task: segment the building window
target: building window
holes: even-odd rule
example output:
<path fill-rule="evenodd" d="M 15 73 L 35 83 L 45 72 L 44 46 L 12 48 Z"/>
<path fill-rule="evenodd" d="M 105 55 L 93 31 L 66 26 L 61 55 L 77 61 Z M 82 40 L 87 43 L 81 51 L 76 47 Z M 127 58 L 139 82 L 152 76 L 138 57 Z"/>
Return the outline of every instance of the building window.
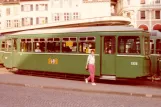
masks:
<path fill-rule="evenodd" d="M 160 19 L 160 10 L 156 10 L 158 11 L 155 11 L 155 19 Z"/>
<path fill-rule="evenodd" d="M 2 17 L 2 11 L 0 9 L 0 17 Z"/>
<path fill-rule="evenodd" d="M 0 30 L 1 28 L 1 21 L 0 23 Z"/>
<path fill-rule="evenodd" d="M 141 19 L 145 19 L 145 11 L 140 11 L 140 17 Z"/>
<path fill-rule="evenodd" d="M 127 0 L 127 4 L 130 5 L 130 0 Z"/>
<path fill-rule="evenodd" d="M 155 0 L 155 4 L 160 4 L 160 0 Z"/>
<path fill-rule="evenodd" d="M 21 11 L 30 12 L 28 11 L 33 11 L 33 5 L 29 4 L 25 4 L 27 5 L 21 5 Z"/>
<path fill-rule="evenodd" d="M 140 0 L 140 4 L 145 4 L 145 0 Z"/>
<path fill-rule="evenodd" d="M 33 18 L 28 17 L 26 18 L 22 18 L 22 26 L 26 26 L 33 25 Z"/>
<path fill-rule="evenodd" d="M 15 15 L 17 15 L 19 10 L 17 7 L 15 7 L 13 8 L 14 14 Z"/>
<path fill-rule="evenodd" d="M 74 12 L 73 15 L 73 19 L 79 19 L 79 15 L 78 12 Z"/>
<path fill-rule="evenodd" d="M 11 14 L 10 9 L 11 8 L 7 8 L 6 11 L 6 16 L 9 16 Z"/>
<path fill-rule="evenodd" d="M 69 13 L 64 13 L 64 20 L 66 21 L 70 20 L 70 18 Z"/>
<path fill-rule="evenodd" d="M 19 27 L 19 20 L 14 20 L 14 27 Z"/>
<path fill-rule="evenodd" d="M 58 13 L 56 13 L 53 15 L 54 21 L 59 21 L 60 19 L 60 14 Z"/>
<path fill-rule="evenodd" d="M 48 9 L 48 4 L 36 4 L 36 11 L 47 11 Z"/>
<path fill-rule="evenodd" d="M 11 20 L 6 20 L 6 26 L 7 28 L 11 27 Z"/>
<path fill-rule="evenodd" d="M 37 17 L 36 20 L 36 24 L 44 24 L 48 23 L 48 18 L 46 17 Z"/>

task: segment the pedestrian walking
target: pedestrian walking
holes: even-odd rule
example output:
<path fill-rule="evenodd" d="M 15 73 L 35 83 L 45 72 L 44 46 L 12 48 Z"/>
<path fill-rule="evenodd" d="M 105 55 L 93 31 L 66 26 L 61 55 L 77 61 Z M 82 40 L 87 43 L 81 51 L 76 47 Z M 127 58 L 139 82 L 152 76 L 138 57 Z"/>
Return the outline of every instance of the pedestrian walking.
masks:
<path fill-rule="evenodd" d="M 86 70 L 88 70 L 90 74 L 90 76 L 89 77 L 85 79 L 85 81 L 87 84 L 90 79 L 92 83 L 92 85 L 96 85 L 94 81 L 95 75 L 95 59 L 94 50 L 91 50 L 91 54 L 88 55 L 86 66 Z"/>

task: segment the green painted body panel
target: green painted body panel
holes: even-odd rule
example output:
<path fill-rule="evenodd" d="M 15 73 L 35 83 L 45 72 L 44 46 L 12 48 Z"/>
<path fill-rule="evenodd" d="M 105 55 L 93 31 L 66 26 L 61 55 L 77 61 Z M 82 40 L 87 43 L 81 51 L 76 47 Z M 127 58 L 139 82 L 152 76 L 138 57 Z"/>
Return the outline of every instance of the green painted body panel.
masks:
<path fill-rule="evenodd" d="M 134 57 L 129 57 L 121 56 L 117 56 L 116 59 L 116 76 L 119 77 L 133 78 L 146 76 L 148 75 L 148 71 L 146 72 L 143 70 L 146 69 L 147 71 L 148 65 L 145 65 L 148 64 L 148 63 L 145 64 L 145 58 L 146 57 L 136 57 L 138 56 Z"/>
<path fill-rule="evenodd" d="M 3 64 L 4 60 L 3 61 L 4 52 L 0 52 L 0 64 Z"/>
<path fill-rule="evenodd" d="M 87 56 L 88 55 L 80 55 L 82 56 L 76 55 L 68 55 L 52 54 L 31 54 L 23 53 L 20 55 L 19 53 L 19 58 L 20 60 L 16 63 L 18 64 L 17 68 L 19 69 L 30 70 L 36 70 L 40 71 L 57 72 L 66 73 L 79 74 L 88 74 L 88 73 L 85 69 L 86 62 Z M 99 58 L 100 57 L 96 56 L 96 75 L 98 76 L 100 75 L 99 66 Z M 48 64 L 48 60 L 49 58 L 54 59 L 58 59 L 58 64 Z"/>
<path fill-rule="evenodd" d="M 101 71 L 102 75 L 116 75 L 116 70 L 115 57 L 116 59 L 115 55 L 111 55 L 103 54 L 102 57 L 102 73 Z"/>
<path fill-rule="evenodd" d="M 5 51 L 4 56 L 4 66 L 7 68 L 12 68 L 13 67 L 12 64 L 12 57 L 16 57 L 11 55 L 13 54 L 11 53 L 6 53 Z"/>

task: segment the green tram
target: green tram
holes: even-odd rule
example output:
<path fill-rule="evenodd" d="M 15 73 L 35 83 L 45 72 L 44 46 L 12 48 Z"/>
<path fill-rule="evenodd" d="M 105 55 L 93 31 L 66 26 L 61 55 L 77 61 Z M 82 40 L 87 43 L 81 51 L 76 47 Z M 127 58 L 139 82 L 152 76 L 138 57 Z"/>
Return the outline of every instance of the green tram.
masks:
<path fill-rule="evenodd" d="M 161 74 L 161 32 L 157 31 L 152 31 L 154 32 L 151 32 L 150 40 L 150 44 L 151 56 L 151 69 L 152 73 L 157 74 L 155 75 L 160 76 Z"/>
<path fill-rule="evenodd" d="M 91 49 L 95 49 L 96 65 L 96 71 L 95 75 L 102 79 L 110 79 L 115 80 L 118 78 L 136 78 L 145 77 L 150 75 L 150 57 L 149 59 L 150 53 L 150 33 L 140 29 L 136 29 L 132 27 L 124 26 L 98 26 L 94 27 L 83 27 L 73 28 L 51 29 L 36 30 L 24 31 L 20 32 L 11 34 L 6 36 L 8 43 L 7 50 L 4 54 L 4 66 L 7 68 L 16 68 L 20 70 L 29 70 L 40 71 L 53 72 L 73 74 L 87 75 L 89 73 L 85 69 L 86 61 Z"/>

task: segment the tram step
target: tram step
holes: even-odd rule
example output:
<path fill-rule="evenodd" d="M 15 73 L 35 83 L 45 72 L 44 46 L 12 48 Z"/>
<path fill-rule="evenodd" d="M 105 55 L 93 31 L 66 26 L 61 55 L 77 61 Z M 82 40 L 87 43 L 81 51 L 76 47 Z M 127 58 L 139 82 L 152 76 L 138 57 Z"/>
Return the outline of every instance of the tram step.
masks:
<path fill-rule="evenodd" d="M 116 80 L 116 76 L 101 76 L 100 79 L 112 80 Z"/>

